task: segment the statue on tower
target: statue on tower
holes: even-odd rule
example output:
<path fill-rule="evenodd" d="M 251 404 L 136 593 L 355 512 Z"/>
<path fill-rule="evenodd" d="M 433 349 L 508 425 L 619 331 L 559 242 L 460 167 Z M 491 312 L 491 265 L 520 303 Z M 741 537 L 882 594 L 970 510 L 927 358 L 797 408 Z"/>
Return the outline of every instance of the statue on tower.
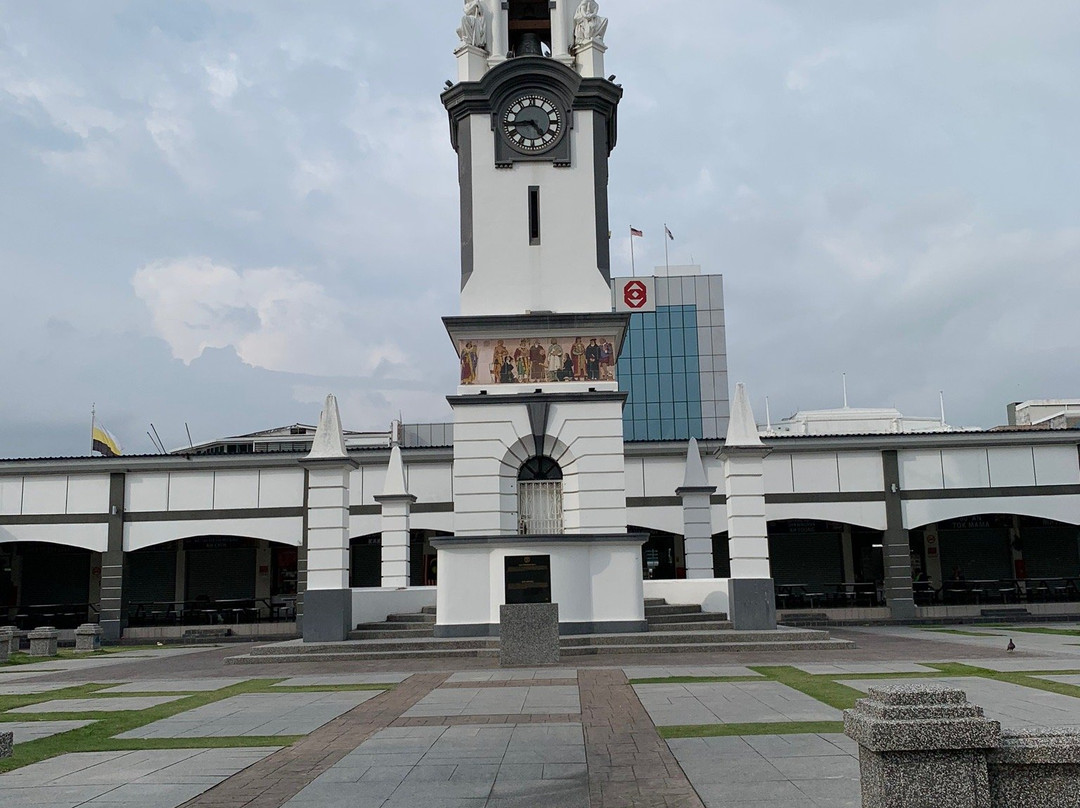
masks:
<path fill-rule="evenodd" d="M 607 18 L 599 16 L 599 6 L 596 0 L 582 0 L 574 16 L 574 45 L 579 46 L 591 43 L 604 46 L 604 38 L 609 22 Z"/>
<path fill-rule="evenodd" d="M 486 15 L 480 0 L 466 0 L 461 25 L 456 31 L 463 46 L 470 46 L 479 48 L 486 51 L 488 47 L 488 39 Z"/>

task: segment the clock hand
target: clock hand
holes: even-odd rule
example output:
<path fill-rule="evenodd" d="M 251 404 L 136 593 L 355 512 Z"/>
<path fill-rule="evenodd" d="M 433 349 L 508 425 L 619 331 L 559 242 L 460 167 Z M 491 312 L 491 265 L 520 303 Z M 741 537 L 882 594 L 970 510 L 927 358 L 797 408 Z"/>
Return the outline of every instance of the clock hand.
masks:
<path fill-rule="evenodd" d="M 514 127 L 531 126 L 536 131 L 538 135 L 542 135 L 544 131 L 536 122 L 530 119 L 518 119 L 513 122 Z"/>

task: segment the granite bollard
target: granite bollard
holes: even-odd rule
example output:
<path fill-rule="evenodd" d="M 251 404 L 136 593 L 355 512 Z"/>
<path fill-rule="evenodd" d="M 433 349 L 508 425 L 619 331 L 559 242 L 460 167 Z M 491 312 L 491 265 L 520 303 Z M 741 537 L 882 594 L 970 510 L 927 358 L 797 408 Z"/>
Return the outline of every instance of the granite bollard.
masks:
<path fill-rule="evenodd" d="M 987 757 L 992 807 L 1013 808 L 1080 808 L 1080 730 L 1072 727 L 1011 730 L 1003 734 L 1000 747 L 989 752 Z"/>
<path fill-rule="evenodd" d="M 101 649 L 103 630 L 100 625 L 93 623 L 86 623 L 79 626 L 75 631 L 75 653 L 92 653 Z"/>
<path fill-rule="evenodd" d="M 13 752 L 13 733 L 9 732 L 0 732 L 0 759 L 8 758 L 12 756 Z"/>
<path fill-rule="evenodd" d="M 868 698 L 859 700 L 854 709 L 844 712 L 845 733 L 859 743 L 862 798 L 863 808 L 988 808 L 991 804 L 986 751 L 998 747 L 1001 735 L 999 723 L 985 718 L 981 707 L 968 703 L 963 690 L 942 686 L 913 684 L 868 689 Z"/>
<path fill-rule="evenodd" d="M 7 659 L 10 654 L 18 653 L 19 649 L 18 640 L 15 627 L 11 626 L 4 626 L 0 628 L 0 659 Z"/>
<path fill-rule="evenodd" d="M 500 665 L 504 667 L 536 665 L 557 663 L 560 659 L 559 628 L 559 615 L 558 604 L 539 603 L 502 605 L 500 609 Z"/>
<path fill-rule="evenodd" d="M 53 657 L 57 656 L 58 631 L 52 626 L 43 626 L 30 631 L 27 636 L 30 642 L 29 655 L 37 657 Z"/>

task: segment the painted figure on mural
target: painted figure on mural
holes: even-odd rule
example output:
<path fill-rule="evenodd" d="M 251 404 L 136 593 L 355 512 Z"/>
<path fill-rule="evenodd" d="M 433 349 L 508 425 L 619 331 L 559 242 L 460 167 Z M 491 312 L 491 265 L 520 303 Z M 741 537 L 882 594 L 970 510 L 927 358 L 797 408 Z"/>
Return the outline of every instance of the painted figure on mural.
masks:
<path fill-rule="evenodd" d="M 465 343 L 462 349 L 460 360 L 461 364 L 461 384 L 466 385 L 475 383 L 477 374 L 478 355 L 475 344 L 471 341 Z"/>
<path fill-rule="evenodd" d="M 585 351 L 586 349 L 581 337 L 577 337 L 570 350 L 573 361 L 573 378 L 576 380 L 586 380 L 586 366 Z"/>
<path fill-rule="evenodd" d="M 588 380 L 600 380 L 600 348 L 598 344 L 597 339 L 593 338 L 585 349 L 586 375 Z"/>
<path fill-rule="evenodd" d="M 503 363 L 509 356 L 509 352 L 504 344 L 504 340 L 499 339 L 493 351 L 492 362 L 490 368 L 491 377 L 493 382 L 497 383 L 501 382 Z"/>
<path fill-rule="evenodd" d="M 546 377 L 546 351 L 537 337 L 529 351 L 530 374 L 528 378 L 532 381 L 544 381 Z"/>
<path fill-rule="evenodd" d="M 561 346 L 555 338 L 552 338 L 549 346 L 547 350 L 547 369 L 548 381 L 557 381 L 559 373 L 562 369 L 564 352 Z"/>
<path fill-rule="evenodd" d="M 601 379 L 610 381 L 614 379 L 613 369 L 614 363 L 614 351 L 612 343 L 605 337 L 600 344 L 600 363 Z"/>
<path fill-rule="evenodd" d="M 514 353 L 514 357 L 516 368 L 516 376 L 519 381 L 523 381 L 527 380 L 529 371 L 528 360 L 529 353 L 527 340 L 521 339 L 518 347 Z"/>
<path fill-rule="evenodd" d="M 507 352 L 507 354 L 503 360 L 500 370 L 500 383 L 506 384 L 515 383 L 514 368 L 514 363 Z"/>
<path fill-rule="evenodd" d="M 572 381 L 574 377 L 574 372 L 573 359 L 570 353 L 565 352 L 562 368 L 558 375 L 558 381 Z"/>

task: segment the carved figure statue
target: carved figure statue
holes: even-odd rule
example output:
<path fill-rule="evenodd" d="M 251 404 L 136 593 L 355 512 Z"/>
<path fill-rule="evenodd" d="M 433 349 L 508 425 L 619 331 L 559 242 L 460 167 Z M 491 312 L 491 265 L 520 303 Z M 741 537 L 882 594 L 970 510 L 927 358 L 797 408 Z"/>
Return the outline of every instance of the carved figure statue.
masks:
<path fill-rule="evenodd" d="M 461 25 L 456 31 L 463 45 L 472 46 L 486 50 L 488 46 L 487 27 L 485 12 L 480 0 L 466 0 Z"/>
<path fill-rule="evenodd" d="M 607 18 L 599 16 L 599 6 L 596 0 L 582 0 L 574 16 L 574 39 L 575 45 L 583 45 L 591 42 L 600 45 L 604 45 L 604 38 L 609 22 Z"/>

